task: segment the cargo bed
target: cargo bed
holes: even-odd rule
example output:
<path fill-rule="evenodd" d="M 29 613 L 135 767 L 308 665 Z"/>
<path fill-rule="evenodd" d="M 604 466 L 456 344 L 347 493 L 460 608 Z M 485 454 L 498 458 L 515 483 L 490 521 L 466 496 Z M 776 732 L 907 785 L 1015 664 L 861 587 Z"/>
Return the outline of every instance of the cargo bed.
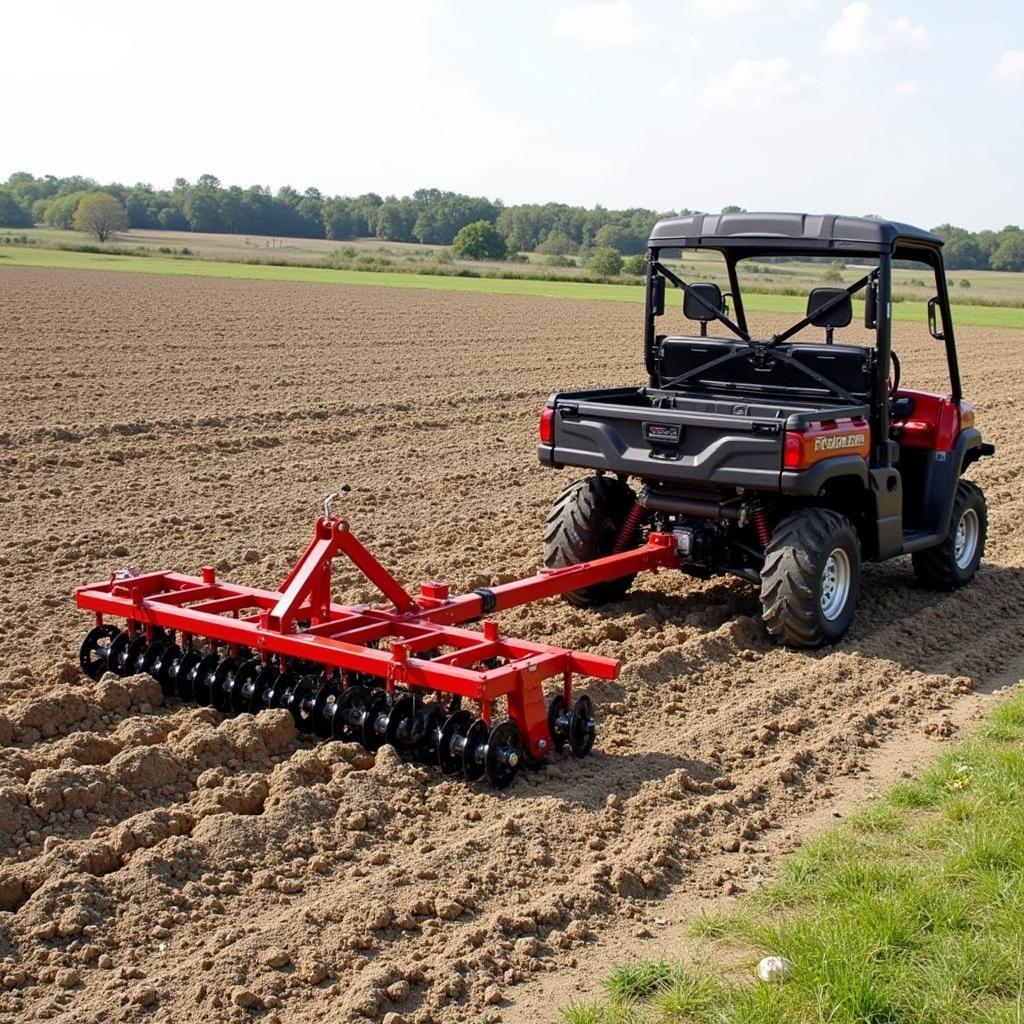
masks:
<path fill-rule="evenodd" d="M 623 388 L 556 393 L 547 402 L 553 412 L 552 443 L 537 446 L 540 462 L 551 467 L 574 466 L 651 479 L 701 485 L 776 490 L 780 489 L 785 430 L 797 430 L 818 421 L 866 416 L 868 407 L 808 398 L 726 395 L 712 391 L 677 390 L 648 387 Z"/>

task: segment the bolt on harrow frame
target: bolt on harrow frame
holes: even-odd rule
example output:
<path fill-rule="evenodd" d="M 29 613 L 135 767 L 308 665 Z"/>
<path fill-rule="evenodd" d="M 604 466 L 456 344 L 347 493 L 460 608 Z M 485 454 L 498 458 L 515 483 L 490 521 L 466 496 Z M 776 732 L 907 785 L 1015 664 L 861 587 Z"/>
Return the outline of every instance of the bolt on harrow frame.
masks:
<path fill-rule="evenodd" d="M 389 742 L 401 752 L 472 780 L 484 775 L 496 789 L 509 785 L 524 760 L 535 762 L 568 745 L 577 757 L 589 753 L 596 732 L 588 696 L 572 697 L 574 673 L 613 680 L 620 666 L 615 659 L 503 636 L 494 620 L 483 621 L 481 632 L 459 626 L 506 608 L 533 602 L 641 571 L 680 565 L 674 536 L 652 532 L 643 546 L 454 597 L 445 583 L 427 582 L 414 598 L 352 533 L 346 520 L 329 512 L 316 520 L 313 541 L 277 592 L 222 582 L 209 565 L 197 577 L 166 571 L 138 574 L 126 569 L 75 590 L 76 605 L 95 614 L 96 625 L 83 640 L 79 659 L 86 675 L 151 673 L 166 694 L 228 713 L 256 712 L 268 707 L 288 708 L 300 729 L 323 737 L 358 741 L 372 751 Z M 391 606 L 340 605 L 331 601 L 332 562 L 342 554 L 381 592 Z M 560 676 L 563 687 L 546 706 L 542 682 Z M 507 718 L 494 724 L 495 701 L 506 701 Z M 127 620 L 123 630 L 104 621 L 106 615 Z M 462 707 L 463 700 L 477 702 L 479 716 Z"/>

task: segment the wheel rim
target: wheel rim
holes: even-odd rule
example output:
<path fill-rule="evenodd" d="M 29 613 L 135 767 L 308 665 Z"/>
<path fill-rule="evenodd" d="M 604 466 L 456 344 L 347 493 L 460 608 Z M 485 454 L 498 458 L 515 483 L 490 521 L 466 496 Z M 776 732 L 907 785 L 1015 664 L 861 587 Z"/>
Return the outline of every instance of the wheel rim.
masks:
<path fill-rule="evenodd" d="M 957 567 L 962 570 L 969 568 L 976 554 L 980 529 L 979 520 L 976 510 L 968 507 L 963 513 L 958 523 L 954 540 L 954 557 Z"/>
<path fill-rule="evenodd" d="M 833 621 L 841 614 L 847 603 L 851 586 L 851 569 L 849 557 L 843 549 L 837 548 L 832 551 L 827 558 L 821 574 L 821 589 L 820 604 L 822 613 L 827 620 Z"/>

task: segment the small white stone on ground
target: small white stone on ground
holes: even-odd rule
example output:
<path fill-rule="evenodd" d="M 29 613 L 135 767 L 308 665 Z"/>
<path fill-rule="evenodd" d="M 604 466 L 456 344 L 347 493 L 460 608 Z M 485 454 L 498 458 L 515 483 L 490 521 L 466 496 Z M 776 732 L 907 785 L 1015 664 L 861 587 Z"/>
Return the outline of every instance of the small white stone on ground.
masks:
<path fill-rule="evenodd" d="M 764 958 L 759 962 L 757 970 L 758 976 L 763 982 L 782 982 L 788 980 L 791 973 L 791 965 L 789 961 L 779 956 L 769 956 Z"/>

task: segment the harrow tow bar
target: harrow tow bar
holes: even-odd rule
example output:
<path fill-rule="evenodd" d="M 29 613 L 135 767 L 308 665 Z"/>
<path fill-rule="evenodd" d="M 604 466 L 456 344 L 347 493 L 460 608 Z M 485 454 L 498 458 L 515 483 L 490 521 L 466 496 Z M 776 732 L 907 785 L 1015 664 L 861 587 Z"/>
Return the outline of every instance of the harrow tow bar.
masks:
<path fill-rule="evenodd" d="M 361 741 L 370 751 L 391 743 L 400 753 L 473 779 L 485 776 L 493 787 L 507 786 L 524 763 L 569 747 L 580 758 L 590 752 L 596 732 L 589 697 L 572 698 L 573 674 L 615 679 L 619 665 L 615 659 L 504 636 L 493 620 L 483 621 L 482 632 L 462 626 L 495 611 L 547 598 L 636 572 L 679 565 L 673 536 L 653 532 L 642 546 L 576 565 L 541 572 L 532 577 L 453 597 L 444 583 L 427 582 L 414 598 L 353 535 L 344 519 L 329 514 L 316 520 L 313 541 L 276 592 L 222 582 L 208 565 L 196 577 L 167 571 L 134 575 L 124 571 L 75 590 L 77 606 L 95 613 L 95 626 L 83 640 L 79 661 L 85 675 L 151 673 L 165 693 L 228 713 L 255 713 L 268 707 L 289 709 L 300 730 L 325 738 Z M 385 597 L 387 604 L 346 606 L 331 601 L 331 564 L 341 554 Z M 542 683 L 560 677 L 562 689 L 547 706 Z M 128 626 L 122 630 L 104 621 L 107 616 L 124 618 Z M 477 702 L 479 717 L 460 707 L 462 700 Z M 508 711 L 492 723 L 495 709 Z"/>

